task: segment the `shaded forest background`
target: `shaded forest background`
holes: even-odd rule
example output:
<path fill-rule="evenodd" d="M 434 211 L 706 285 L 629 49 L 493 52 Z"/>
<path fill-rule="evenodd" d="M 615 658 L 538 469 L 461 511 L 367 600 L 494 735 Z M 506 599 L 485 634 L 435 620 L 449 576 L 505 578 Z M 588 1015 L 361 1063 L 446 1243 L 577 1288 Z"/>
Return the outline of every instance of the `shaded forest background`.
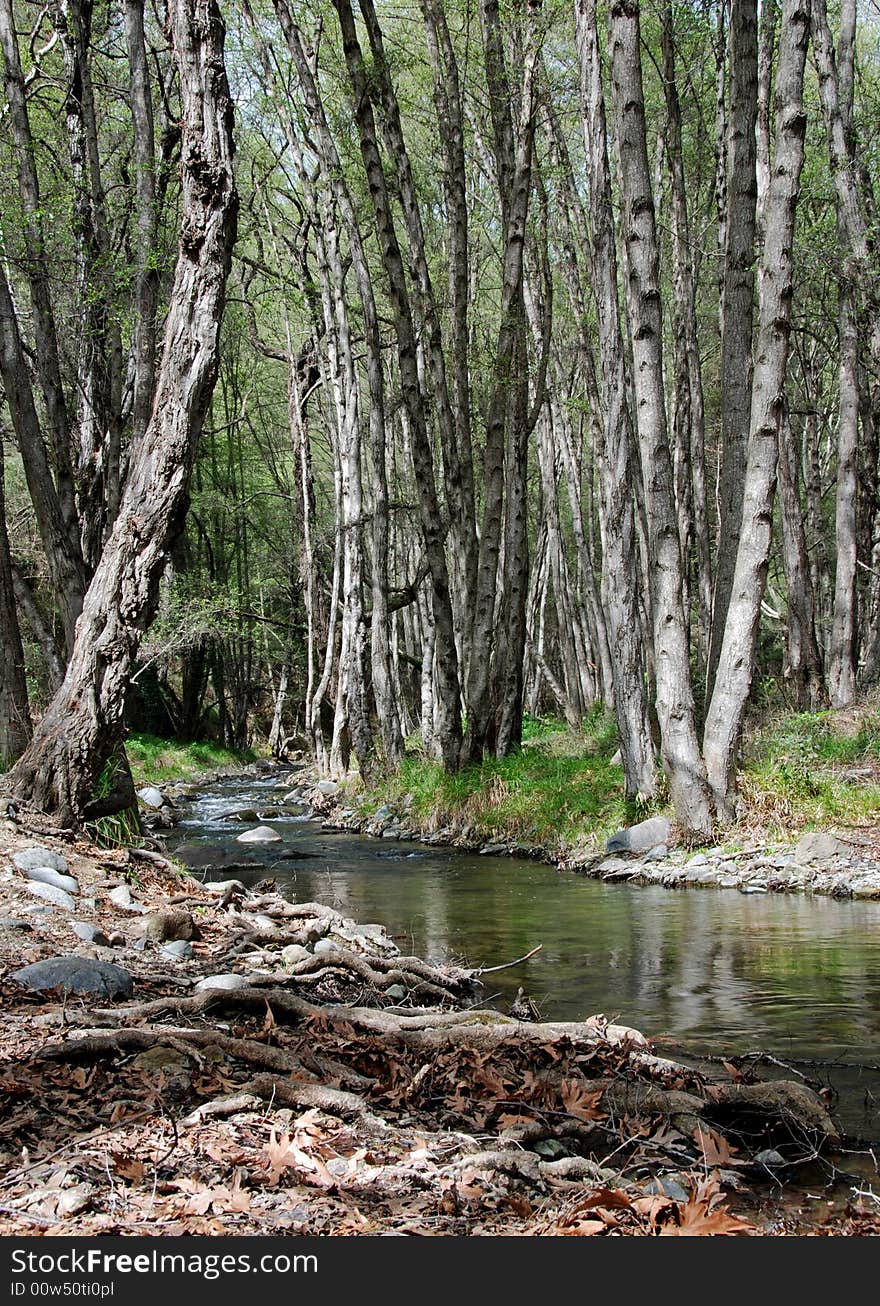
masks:
<path fill-rule="evenodd" d="M 409 741 L 454 770 L 521 745 L 523 715 L 559 714 L 575 729 L 603 710 L 615 713 L 628 797 L 649 801 L 668 792 L 684 832 L 698 837 L 732 815 L 741 735 L 749 708 L 846 706 L 880 677 L 880 335 L 876 197 L 880 76 L 877 6 L 853 0 L 709 0 L 692 3 L 448 0 L 171 6 L 65 0 L 43 5 L 0 0 L 4 88 L 1 137 L 0 755 L 13 792 L 75 817 L 113 791 L 123 725 L 107 697 L 117 668 L 128 728 L 243 747 L 309 747 L 326 776 L 393 770 Z M 174 14 L 192 9 L 214 73 L 225 68 L 234 115 L 237 240 L 232 250 L 233 194 L 221 205 L 192 146 L 211 115 L 186 82 L 187 51 Z M 221 324 L 214 375 L 182 357 L 176 389 L 162 389 L 182 268 L 213 219 L 220 214 L 210 315 Z M 78 756 L 76 785 L 46 776 L 46 726 L 60 693 L 104 724 Z M 156 541 L 155 583 L 105 590 L 108 550 L 123 554 L 141 531 Z M 182 412 L 176 497 L 162 498 L 151 470 L 164 415 Z M 113 638 L 80 616 L 89 589 L 120 612 Z"/>

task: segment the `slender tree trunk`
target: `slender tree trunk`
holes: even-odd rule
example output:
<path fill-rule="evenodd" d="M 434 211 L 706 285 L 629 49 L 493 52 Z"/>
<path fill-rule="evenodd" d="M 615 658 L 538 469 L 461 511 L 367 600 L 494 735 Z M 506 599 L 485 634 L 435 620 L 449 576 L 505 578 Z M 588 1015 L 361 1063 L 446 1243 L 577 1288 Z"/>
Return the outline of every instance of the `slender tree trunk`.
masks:
<path fill-rule="evenodd" d="M 30 381 L 29 371 L 5 269 L 0 261 L 0 372 L 44 551 L 54 596 L 58 607 L 68 652 L 72 649 L 76 622 L 81 611 L 85 582 L 85 571 L 78 539 L 73 541 L 65 523 L 62 507 L 56 489 L 43 439 L 39 414 Z"/>
<path fill-rule="evenodd" d="M 798 461 L 797 448 L 786 405 L 779 427 L 779 469 L 778 474 L 784 570 L 786 578 L 788 610 L 788 638 L 785 653 L 785 678 L 793 685 L 796 709 L 815 711 L 827 701 L 824 684 L 822 660 L 816 637 L 812 583 L 803 518 L 798 491 Z"/>
<path fill-rule="evenodd" d="M 836 556 L 833 617 L 828 687 L 832 706 L 839 708 L 849 706 L 855 698 L 857 515 L 858 493 L 858 433 L 859 423 L 858 330 L 852 289 L 842 278 L 839 284 L 838 332 L 839 366 L 839 405 L 835 523 Z"/>
<path fill-rule="evenodd" d="M 662 758 L 677 818 L 688 838 L 708 838 L 713 822 L 697 736 L 690 670 L 687 623 L 682 601 L 683 573 L 677 525 L 663 383 L 661 296 L 659 281 L 659 256 L 647 148 L 641 62 L 639 6 L 636 0 L 612 0 L 610 15 L 612 93 L 614 99 L 623 202 L 623 226 L 627 257 L 626 279 L 638 431 L 645 488 L 652 579 L 653 639 Z"/>
<path fill-rule="evenodd" d="M 614 687 L 614 698 L 628 798 L 655 796 L 657 786 L 656 769 L 646 701 L 645 672 L 641 646 L 638 602 L 639 568 L 633 504 L 633 459 L 634 437 L 628 399 L 623 340 L 620 327 L 617 268 L 602 74 L 594 0 L 575 0 L 580 81 L 581 104 L 590 183 L 590 213 L 592 232 L 592 265 L 600 348 L 604 430 L 599 463 L 602 533 L 602 596 L 607 622 Z"/>
<path fill-rule="evenodd" d="M 154 415 L 142 442 L 132 452 L 130 470 L 116 522 L 86 596 L 67 673 L 27 749 L 5 781 L 7 791 L 70 824 L 105 814 L 108 805 L 93 802 L 94 785 L 103 767 L 122 749 L 124 701 L 140 641 L 155 612 L 160 578 L 182 524 L 196 444 L 209 404 L 217 370 L 219 328 L 235 236 L 237 203 L 232 168 L 232 106 L 223 63 L 223 26 L 214 0 L 179 0 L 171 12 L 170 29 L 180 81 L 182 117 L 182 205 L 180 246 L 167 319 Z M 134 797 L 129 781 L 112 805 L 117 810 L 129 805 Z"/>
<path fill-rule="evenodd" d="M 672 204 L 674 287 L 676 306 L 676 385 L 680 399 L 676 406 L 676 418 L 682 429 L 676 445 L 682 449 L 685 465 L 682 480 L 689 493 L 680 493 L 679 514 L 686 508 L 687 528 L 679 527 L 684 568 L 689 569 L 688 550 L 691 516 L 695 548 L 700 645 L 704 657 L 708 656 L 712 595 L 712 580 L 706 488 L 704 399 L 696 307 L 696 277 L 692 252 L 682 142 L 681 110 L 677 86 L 672 7 L 666 3 L 661 13 L 661 30 L 664 84 L 667 112 L 666 150 L 669 163 Z"/>
<path fill-rule="evenodd" d="M 726 233 L 723 257 L 721 389 L 722 450 L 719 489 L 720 518 L 707 683 L 707 699 L 711 697 L 720 648 L 725 629 L 741 525 L 749 427 L 752 355 L 756 202 L 756 135 L 758 60 L 757 23 L 757 0 L 731 0 L 730 33 L 730 95 L 727 151 L 729 168 Z"/>
<path fill-rule="evenodd" d="M 733 818 L 738 750 L 752 681 L 761 601 L 764 594 L 772 530 L 772 509 L 776 478 L 779 427 L 782 416 L 793 297 L 793 241 L 806 129 L 803 95 L 804 70 L 810 31 L 810 14 L 805 0 L 786 0 L 783 4 L 776 87 L 776 146 L 766 212 L 766 230 L 760 277 L 759 325 L 756 346 L 743 517 L 730 604 L 705 731 L 704 754 L 719 817 L 725 821 Z"/>
<path fill-rule="evenodd" d="M 31 724 L 23 650 L 16 606 L 9 542 L 6 525 L 3 442 L 0 438 L 0 771 L 5 771 L 22 753 L 31 735 Z"/>
<path fill-rule="evenodd" d="M 412 450 L 426 554 L 432 578 L 432 608 L 436 631 L 436 654 L 440 717 L 440 744 L 446 768 L 454 771 L 460 763 L 461 733 L 461 697 L 452 605 L 432 453 L 425 414 L 411 304 L 385 176 L 378 149 L 367 76 L 349 0 L 333 0 L 341 25 L 345 61 L 352 89 L 361 153 L 367 176 L 385 270 L 388 277 L 394 319 L 403 398 L 411 428 Z"/>
<path fill-rule="evenodd" d="M 70 438 L 70 424 L 62 380 L 57 331 L 52 302 L 44 233 L 44 213 L 36 166 L 35 144 L 32 136 L 17 38 L 12 0 L 0 0 L 0 40 L 4 61 L 4 80 L 11 132 L 18 169 L 19 189 L 24 220 L 22 233 L 24 261 L 33 310 L 35 343 L 35 368 L 45 403 L 49 441 L 61 515 L 72 549 L 79 548 L 79 525 L 76 512 Z"/>
<path fill-rule="evenodd" d="M 157 349 L 157 315 L 160 271 L 156 265 L 158 220 L 156 194 L 154 117 L 149 81 L 144 26 L 144 0 L 125 0 L 125 29 L 130 68 L 130 104 L 133 126 L 137 240 L 136 253 L 137 265 L 132 353 L 133 359 L 133 391 L 131 413 L 132 439 L 138 441 L 148 425 L 153 403 Z M 114 470 L 111 465 L 108 492 L 108 513 L 111 523 L 115 514 L 114 491 Z"/>

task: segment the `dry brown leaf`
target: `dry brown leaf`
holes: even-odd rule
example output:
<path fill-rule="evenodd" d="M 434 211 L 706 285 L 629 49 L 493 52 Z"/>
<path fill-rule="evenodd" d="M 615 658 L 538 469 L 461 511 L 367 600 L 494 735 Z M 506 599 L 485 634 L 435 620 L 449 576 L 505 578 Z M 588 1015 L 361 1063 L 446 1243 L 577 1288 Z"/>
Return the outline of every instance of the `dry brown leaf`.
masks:
<path fill-rule="evenodd" d="M 561 1081 L 560 1097 L 567 1111 L 571 1116 L 586 1121 L 594 1120 L 605 1114 L 598 1109 L 602 1096 L 602 1090 L 587 1091 L 582 1084 L 573 1078 Z"/>

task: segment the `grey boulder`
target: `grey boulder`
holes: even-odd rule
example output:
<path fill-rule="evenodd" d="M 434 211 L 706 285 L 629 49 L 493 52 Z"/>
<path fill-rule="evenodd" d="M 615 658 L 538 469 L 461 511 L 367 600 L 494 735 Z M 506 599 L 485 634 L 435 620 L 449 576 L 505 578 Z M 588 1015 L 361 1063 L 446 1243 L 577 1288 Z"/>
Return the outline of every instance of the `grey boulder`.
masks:
<path fill-rule="evenodd" d="M 49 868 L 64 873 L 68 873 L 68 864 L 62 856 L 43 847 L 36 846 L 14 854 L 12 859 L 16 867 L 21 870 L 27 871 L 37 868 Z"/>
<path fill-rule="evenodd" d="M 129 997 L 134 989 L 131 975 L 120 966 L 76 956 L 45 959 L 32 964 L 12 973 L 10 977 L 24 987 L 36 991 L 43 991 L 61 988 L 68 992 L 83 994 L 91 994 L 112 999 Z"/>
<path fill-rule="evenodd" d="M 804 835 L 797 844 L 794 851 L 795 861 L 802 865 L 828 861 L 836 856 L 849 852 L 849 848 L 833 835 L 828 833 L 818 832 Z"/>
<path fill-rule="evenodd" d="M 663 817 L 654 817 L 617 832 L 606 841 L 606 851 L 638 853 L 647 852 L 658 845 L 667 843 L 671 829 L 670 821 Z"/>
<path fill-rule="evenodd" d="M 165 800 L 164 796 L 160 790 L 154 786 L 147 786 L 137 791 L 137 796 L 146 807 L 155 810 L 161 809 L 165 805 Z"/>

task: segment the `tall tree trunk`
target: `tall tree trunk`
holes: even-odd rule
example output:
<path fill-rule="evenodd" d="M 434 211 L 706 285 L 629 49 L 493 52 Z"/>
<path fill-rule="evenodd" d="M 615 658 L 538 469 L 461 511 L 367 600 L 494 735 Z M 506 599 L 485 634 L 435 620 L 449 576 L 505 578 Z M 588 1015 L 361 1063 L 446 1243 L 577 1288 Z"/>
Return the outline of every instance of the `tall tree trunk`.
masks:
<path fill-rule="evenodd" d="M 798 491 L 798 452 L 786 404 L 779 427 L 779 469 L 778 473 L 784 572 L 786 577 L 788 612 L 788 638 L 785 653 L 785 678 L 793 685 L 795 705 L 799 711 L 816 710 L 828 700 L 825 690 L 821 655 L 816 638 L 813 593 L 803 516 Z"/>
<path fill-rule="evenodd" d="M 741 525 L 748 441 L 751 386 L 756 204 L 756 135 L 758 59 L 757 22 L 757 0 L 731 0 L 730 33 L 730 95 L 727 149 L 729 173 L 726 212 L 726 237 L 723 255 L 721 390 L 722 453 L 719 487 L 719 529 L 706 698 L 711 697 L 720 648 L 725 629 Z"/>
<path fill-rule="evenodd" d="M 57 330 L 52 301 L 44 232 L 44 212 L 36 165 L 36 155 L 29 117 L 17 37 L 12 0 L 0 0 L 0 40 L 4 61 L 4 80 L 12 139 L 14 143 L 23 220 L 22 233 L 24 260 L 33 311 L 35 342 L 35 367 L 45 404 L 50 447 L 60 509 L 72 550 L 79 548 L 79 525 L 76 513 L 70 439 L 70 423 L 62 379 Z"/>
<path fill-rule="evenodd" d="M 592 259 L 600 349 L 604 428 L 599 464 L 602 535 L 602 590 L 614 683 L 614 698 L 628 798 L 653 797 L 658 787 L 647 707 L 638 604 L 639 567 L 633 504 L 633 471 L 634 437 L 628 398 L 623 339 L 620 327 L 617 268 L 604 95 L 594 0 L 575 0 L 580 81 L 581 106 L 590 182 L 590 213 L 592 232 Z"/>
<path fill-rule="evenodd" d="M 679 514 L 681 520 L 683 507 L 690 509 L 696 556 L 697 597 L 701 648 L 704 658 L 708 656 L 712 595 L 711 564 L 706 489 L 704 399 L 696 307 L 696 277 L 692 252 L 682 142 L 681 110 L 677 86 L 672 6 L 666 3 L 661 14 L 661 31 L 664 85 L 667 113 L 666 151 L 669 163 L 672 204 L 674 287 L 676 306 L 676 384 L 680 399 L 676 406 L 676 421 L 681 427 L 676 444 L 682 448 L 685 464 L 683 479 L 689 491 L 680 495 Z M 685 570 L 689 569 L 689 528 L 679 530 Z"/>
<path fill-rule="evenodd" d="M 782 417 L 793 298 L 793 241 L 806 129 L 803 95 L 804 70 L 810 31 L 810 15 L 807 0 L 784 0 L 776 83 L 776 143 L 770 191 L 767 199 L 765 240 L 760 273 L 759 325 L 756 345 L 743 516 L 731 599 L 704 736 L 704 755 L 719 817 L 726 821 L 734 816 L 737 758 L 745 712 L 752 683 L 761 600 L 764 594 L 772 530 L 772 507 L 776 480 L 779 427 Z"/>
<path fill-rule="evenodd" d="M 137 240 L 136 250 L 137 266 L 132 354 L 133 358 L 133 389 L 131 413 L 132 440 L 139 441 L 148 424 L 154 396 L 157 347 L 157 314 L 159 287 L 159 270 L 156 265 L 158 216 L 156 196 L 154 116 L 149 82 L 144 25 L 144 0 L 125 0 L 125 29 L 130 68 L 130 104 L 133 126 Z M 118 469 L 111 464 L 109 471 L 108 516 L 112 522 L 118 502 L 114 497 L 114 474 L 118 479 Z"/>
<path fill-rule="evenodd" d="M 677 524 L 663 382 L 661 297 L 659 278 L 659 256 L 647 147 L 641 59 L 639 6 L 636 0 L 613 0 L 610 11 L 611 77 L 621 175 L 628 311 L 633 361 L 633 385 L 646 501 L 652 581 L 654 657 L 662 757 L 677 818 L 688 838 L 707 838 L 711 833 L 713 822 L 697 734 L 689 659 L 688 630 L 682 599 L 683 572 Z"/>
<path fill-rule="evenodd" d="M 333 0 L 341 25 L 344 55 L 353 96 L 361 153 L 368 181 L 383 261 L 388 280 L 394 317 L 403 400 L 411 428 L 412 451 L 426 554 L 432 580 L 432 608 L 436 631 L 436 656 L 440 717 L 439 741 L 446 768 L 454 771 L 460 763 L 461 737 L 461 697 L 452 605 L 432 453 L 419 374 L 418 353 L 410 297 L 383 166 L 380 157 L 366 71 L 349 0 Z"/>
<path fill-rule="evenodd" d="M 0 372 L 46 560 L 54 597 L 57 604 L 68 653 L 72 650 L 76 622 L 82 608 L 82 600 L 85 589 L 85 571 L 78 538 L 73 540 L 67 528 L 43 439 L 40 420 L 10 288 L 3 264 L 0 260 Z"/>
<path fill-rule="evenodd" d="M 3 442 L 0 438 L 0 771 L 5 771 L 23 752 L 31 733 L 31 724 L 23 650 L 16 606 L 9 542 L 6 525 Z"/>
<path fill-rule="evenodd" d="M 124 700 L 140 642 L 154 614 L 161 575 L 182 525 L 196 444 L 210 401 L 217 370 L 219 329 L 236 228 L 237 200 L 233 177 L 232 106 L 223 63 L 224 28 L 214 0 L 181 0 L 172 8 L 169 25 L 180 82 L 182 121 L 182 207 L 180 243 L 167 320 L 154 415 L 140 444 L 132 450 L 130 469 L 118 516 L 87 593 L 67 674 L 24 753 L 3 785 L 13 795 L 71 824 L 106 813 L 107 805 L 93 802 L 95 782 L 104 767 L 122 749 Z M 132 802 L 131 778 L 112 804 L 118 810 Z"/>

